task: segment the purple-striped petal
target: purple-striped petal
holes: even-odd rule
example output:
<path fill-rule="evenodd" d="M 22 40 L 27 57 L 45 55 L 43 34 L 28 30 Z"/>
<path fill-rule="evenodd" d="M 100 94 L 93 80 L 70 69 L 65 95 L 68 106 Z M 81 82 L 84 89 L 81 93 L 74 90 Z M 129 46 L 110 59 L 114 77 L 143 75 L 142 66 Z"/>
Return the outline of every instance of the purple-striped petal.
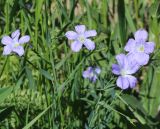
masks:
<path fill-rule="evenodd" d="M 65 36 L 70 40 L 75 40 L 77 37 L 77 33 L 73 31 L 70 31 L 66 32 Z"/>
<path fill-rule="evenodd" d="M 83 44 L 81 42 L 75 41 L 72 43 L 71 42 L 71 47 L 72 51 L 77 52 L 79 52 L 82 47 Z"/>
<path fill-rule="evenodd" d="M 134 39 L 129 39 L 125 47 L 124 46 L 125 51 L 129 52 L 133 52 L 135 48 L 136 42 Z"/>
<path fill-rule="evenodd" d="M 149 54 L 153 52 L 155 47 L 155 43 L 153 42 L 146 42 L 144 46 L 145 48 L 145 53 Z"/>
<path fill-rule="evenodd" d="M 86 30 L 84 34 L 86 38 L 91 37 L 93 37 L 97 35 L 97 34 L 96 30 L 88 30 L 87 32 Z"/>
<path fill-rule="evenodd" d="M 7 45 L 12 44 L 10 43 L 14 43 L 13 42 L 12 38 L 8 36 L 4 36 L 1 41 L 3 43 L 1 44 Z"/>
<path fill-rule="evenodd" d="M 81 34 L 85 32 L 85 25 L 78 25 L 74 27 L 76 28 L 75 29 L 78 34 Z"/>
<path fill-rule="evenodd" d="M 137 80 L 134 76 L 128 75 L 127 76 L 129 82 L 130 88 L 134 88 L 135 87 L 137 83 Z"/>
<path fill-rule="evenodd" d="M 5 46 L 4 45 L 3 54 L 4 55 L 9 55 L 12 51 L 12 50 L 9 45 Z"/>
<path fill-rule="evenodd" d="M 129 88 L 129 82 L 127 78 L 128 77 L 125 77 L 119 76 L 116 82 L 117 86 L 124 90 L 125 89 Z"/>
<path fill-rule="evenodd" d="M 120 75 L 120 69 L 119 65 L 115 64 L 112 64 L 112 73 L 114 73 L 116 75 Z"/>
<path fill-rule="evenodd" d="M 148 32 L 144 29 L 140 29 L 134 33 L 135 40 L 139 41 L 140 40 L 146 41 L 148 37 Z"/>
<path fill-rule="evenodd" d="M 95 48 L 95 43 L 89 39 L 86 39 L 84 43 L 85 47 L 89 50 L 94 50 Z"/>
<path fill-rule="evenodd" d="M 13 51 L 14 52 L 18 54 L 20 56 L 22 56 L 24 53 L 24 48 L 22 46 L 18 46 L 14 48 Z"/>
<path fill-rule="evenodd" d="M 30 38 L 30 36 L 26 35 L 24 36 L 23 36 L 19 39 L 19 43 L 22 44 L 29 42 Z"/>

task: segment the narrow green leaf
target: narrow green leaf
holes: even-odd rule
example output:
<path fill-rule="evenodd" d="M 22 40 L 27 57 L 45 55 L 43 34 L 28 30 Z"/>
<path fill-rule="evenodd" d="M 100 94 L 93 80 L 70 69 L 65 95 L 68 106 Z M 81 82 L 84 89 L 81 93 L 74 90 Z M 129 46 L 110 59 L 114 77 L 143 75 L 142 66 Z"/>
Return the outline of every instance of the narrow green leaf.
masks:
<path fill-rule="evenodd" d="M 50 109 L 52 105 L 51 105 L 47 108 L 36 117 L 31 121 L 24 127 L 21 129 L 29 129 L 39 118 L 40 120 L 40 117 L 46 113 L 49 109 L 49 107 Z"/>

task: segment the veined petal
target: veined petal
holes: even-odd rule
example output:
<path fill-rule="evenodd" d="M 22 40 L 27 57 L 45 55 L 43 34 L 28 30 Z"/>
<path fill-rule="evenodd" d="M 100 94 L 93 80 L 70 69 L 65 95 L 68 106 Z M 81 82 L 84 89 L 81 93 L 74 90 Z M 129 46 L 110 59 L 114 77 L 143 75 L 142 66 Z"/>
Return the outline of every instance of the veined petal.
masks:
<path fill-rule="evenodd" d="M 81 42 L 75 41 L 72 43 L 71 42 L 71 47 L 72 51 L 77 52 L 79 52 L 82 47 L 83 44 Z"/>
<path fill-rule="evenodd" d="M 29 42 L 30 38 L 30 36 L 28 35 L 24 35 L 26 36 L 22 36 L 19 40 L 19 43 L 22 44 Z"/>
<path fill-rule="evenodd" d="M 70 31 L 66 32 L 65 36 L 70 40 L 75 40 L 77 37 L 77 33 L 73 31 Z"/>
<path fill-rule="evenodd" d="M 11 44 L 13 42 L 12 38 L 8 36 L 4 36 L 1 41 L 3 43 L 1 44 L 7 45 Z"/>
<path fill-rule="evenodd" d="M 120 54 L 116 56 L 116 59 L 118 63 L 120 66 L 121 67 L 125 66 L 124 65 L 124 61 L 126 57 L 126 55 L 124 54 Z"/>
<path fill-rule="evenodd" d="M 125 47 L 124 46 L 125 51 L 129 52 L 133 52 L 135 48 L 136 42 L 134 39 L 129 39 Z"/>
<path fill-rule="evenodd" d="M 120 75 L 120 69 L 119 65 L 115 64 L 112 64 L 112 73 L 114 73 L 116 75 Z"/>
<path fill-rule="evenodd" d="M 3 54 L 4 55 L 9 55 L 12 51 L 12 50 L 9 45 L 5 46 L 4 45 Z"/>
<path fill-rule="evenodd" d="M 127 74 L 134 74 L 135 73 L 140 69 L 141 65 L 139 65 L 139 64 L 135 58 L 135 53 L 129 53 L 128 55 L 127 53 L 128 66 L 127 70 Z"/>
<path fill-rule="evenodd" d="M 134 53 L 133 56 L 136 60 L 138 64 L 142 66 L 142 65 L 146 65 L 148 63 L 149 59 L 149 55 L 145 53 Z"/>
<path fill-rule="evenodd" d="M 95 43 L 89 39 L 86 39 L 84 43 L 85 47 L 89 50 L 94 50 L 95 48 Z"/>
<path fill-rule="evenodd" d="M 16 38 L 15 37 L 20 35 L 20 30 L 18 29 L 12 33 L 11 36 L 12 38 Z"/>
<path fill-rule="evenodd" d="M 85 32 L 85 25 L 78 25 L 74 27 L 76 28 L 75 29 L 78 34 L 81 34 Z"/>
<path fill-rule="evenodd" d="M 18 42 L 19 37 L 20 35 L 20 31 L 19 30 L 15 30 L 17 31 L 13 32 L 11 36 L 14 42 Z"/>
<path fill-rule="evenodd" d="M 144 29 L 140 29 L 134 33 L 135 40 L 139 40 L 137 41 L 141 40 L 146 41 L 148 37 L 148 32 Z"/>
<path fill-rule="evenodd" d="M 84 34 L 86 38 L 91 37 L 93 37 L 97 35 L 97 34 L 96 30 L 88 30 L 87 32 L 86 30 Z"/>
<path fill-rule="evenodd" d="M 155 47 L 155 43 L 153 42 L 146 42 L 144 45 L 145 49 L 145 53 L 149 54 L 153 52 Z"/>
<path fill-rule="evenodd" d="M 128 75 L 127 76 L 129 83 L 130 88 L 134 88 L 136 86 L 137 82 L 137 78 L 133 77 L 135 76 Z"/>
<path fill-rule="evenodd" d="M 116 83 L 117 83 L 117 86 L 124 90 L 125 89 L 129 88 L 129 82 L 127 78 L 128 77 L 125 77 L 119 76 Z"/>
<path fill-rule="evenodd" d="M 18 46 L 14 48 L 13 47 L 13 52 L 17 53 L 20 57 L 21 56 L 24 54 L 24 48 L 22 46 Z"/>

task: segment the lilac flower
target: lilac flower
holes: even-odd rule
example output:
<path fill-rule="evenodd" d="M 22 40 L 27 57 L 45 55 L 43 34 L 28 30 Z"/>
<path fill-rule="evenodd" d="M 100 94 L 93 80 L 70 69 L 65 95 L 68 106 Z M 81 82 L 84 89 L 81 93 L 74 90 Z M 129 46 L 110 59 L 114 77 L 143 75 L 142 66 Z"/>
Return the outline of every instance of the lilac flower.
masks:
<path fill-rule="evenodd" d="M 149 59 L 149 54 L 153 52 L 154 50 L 155 45 L 154 42 L 146 42 L 147 38 L 148 38 L 148 34 L 146 30 L 142 29 L 139 30 L 134 33 L 135 40 L 131 38 L 132 39 L 129 39 L 124 49 L 129 52 L 130 55 L 131 53 L 132 58 L 133 58 L 141 65 L 146 65 L 148 63 Z"/>
<path fill-rule="evenodd" d="M 96 82 L 97 78 L 97 75 L 99 75 L 101 71 L 102 70 L 98 67 L 94 68 L 92 67 L 88 67 L 86 71 L 83 71 L 83 75 L 82 75 L 84 78 L 88 78 L 90 81 L 95 82 Z"/>
<path fill-rule="evenodd" d="M 116 56 L 116 61 L 117 59 L 118 64 L 113 64 L 112 67 L 112 71 L 115 75 L 119 75 L 119 76 L 116 83 L 118 84 L 116 85 L 122 89 L 126 89 L 130 87 L 130 88 L 134 88 L 135 87 L 137 83 L 137 79 L 133 76 L 131 75 L 133 74 L 137 72 L 137 71 L 140 67 L 140 65 L 135 62 L 128 54 L 127 56 L 123 54 L 120 54 Z"/>
<path fill-rule="evenodd" d="M 29 41 L 30 40 L 30 36 L 27 35 L 23 36 L 19 39 L 20 34 L 20 30 L 17 30 L 11 34 L 11 38 L 10 36 L 4 36 L 1 41 L 5 46 L 4 45 L 3 55 L 8 55 L 12 52 L 14 52 L 18 54 L 20 56 L 22 56 L 24 53 L 24 49 L 22 45 L 23 44 Z"/>
<path fill-rule="evenodd" d="M 87 38 L 92 37 L 93 37 L 97 35 L 97 32 L 94 30 L 90 30 L 86 31 L 86 29 L 85 25 L 79 25 L 75 26 L 75 28 L 76 32 L 72 31 L 70 31 L 66 32 L 65 36 L 70 40 L 75 40 L 71 43 L 71 47 L 72 51 L 76 52 L 80 51 L 80 48 L 81 50 L 83 43 L 85 47 L 89 50 L 94 50 L 95 48 L 95 43 L 89 39 Z"/>

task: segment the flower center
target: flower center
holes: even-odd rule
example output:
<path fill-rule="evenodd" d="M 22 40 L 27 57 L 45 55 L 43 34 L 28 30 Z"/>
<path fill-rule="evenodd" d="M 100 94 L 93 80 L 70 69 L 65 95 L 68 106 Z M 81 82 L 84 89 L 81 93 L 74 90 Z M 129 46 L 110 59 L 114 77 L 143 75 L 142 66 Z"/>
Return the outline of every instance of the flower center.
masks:
<path fill-rule="evenodd" d="M 83 36 L 79 36 L 78 39 L 80 42 L 84 43 L 85 41 L 85 37 Z"/>
<path fill-rule="evenodd" d="M 14 47 L 18 47 L 20 45 L 17 41 L 14 45 Z"/>
<path fill-rule="evenodd" d="M 144 45 L 140 45 L 137 50 L 139 51 L 137 52 L 144 52 Z"/>
<path fill-rule="evenodd" d="M 127 74 L 126 70 L 122 69 L 120 73 L 121 73 L 122 76 L 125 76 Z"/>

